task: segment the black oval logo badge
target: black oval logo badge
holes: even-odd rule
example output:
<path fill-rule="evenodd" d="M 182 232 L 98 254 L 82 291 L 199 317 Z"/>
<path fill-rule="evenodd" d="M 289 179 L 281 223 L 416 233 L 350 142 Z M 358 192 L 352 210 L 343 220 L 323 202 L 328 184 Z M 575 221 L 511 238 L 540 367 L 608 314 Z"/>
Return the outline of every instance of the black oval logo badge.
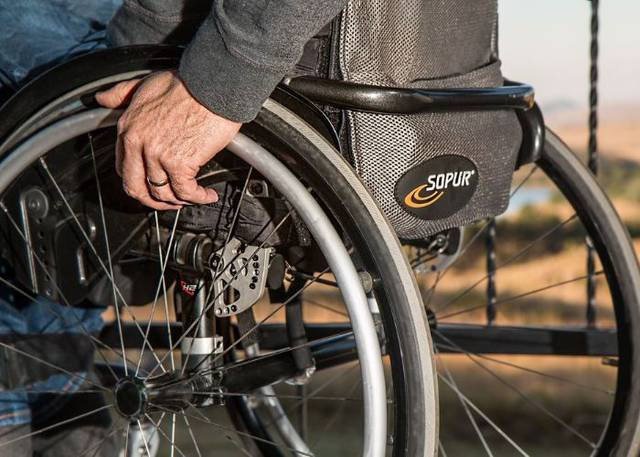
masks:
<path fill-rule="evenodd" d="M 471 160 L 459 155 L 442 155 L 426 161 L 412 168 L 405 173 L 395 185 L 395 196 L 400 206 L 416 217 L 425 220 L 443 219 L 453 214 L 465 206 L 471 199 L 475 192 L 478 182 L 478 173 L 477 168 Z"/>

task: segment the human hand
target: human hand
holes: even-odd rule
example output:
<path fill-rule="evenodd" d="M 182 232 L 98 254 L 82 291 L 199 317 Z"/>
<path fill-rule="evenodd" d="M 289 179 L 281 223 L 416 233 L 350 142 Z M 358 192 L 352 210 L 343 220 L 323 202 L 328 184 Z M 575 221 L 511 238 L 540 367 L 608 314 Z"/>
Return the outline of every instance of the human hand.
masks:
<path fill-rule="evenodd" d="M 196 179 L 199 169 L 209 161 L 229 143 L 240 129 L 241 124 L 221 117 L 210 111 L 193 98 L 183 83 L 174 72 L 163 71 L 154 73 L 143 79 L 135 79 L 120 83 L 108 90 L 96 94 L 97 103 L 108 108 L 127 107 L 118 122 L 118 139 L 116 149 L 116 170 L 122 178 L 125 192 L 145 205 L 158 210 L 176 209 L 185 204 L 203 204 L 216 202 L 218 197 L 215 191 L 199 185 Z"/>

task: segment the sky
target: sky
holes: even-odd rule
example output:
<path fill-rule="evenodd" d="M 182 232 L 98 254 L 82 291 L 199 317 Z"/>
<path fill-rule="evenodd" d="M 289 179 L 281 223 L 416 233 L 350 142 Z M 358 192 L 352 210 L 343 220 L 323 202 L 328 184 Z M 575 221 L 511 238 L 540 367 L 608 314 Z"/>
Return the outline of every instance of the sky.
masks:
<path fill-rule="evenodd" d="M 536 97 L 541 106 L 547 110 L 565 108 L 586 108 L 588 100 L 590 2 L 586 0 L 500 0 L 500 51 L 504 74 L 507 78 L 532 84 L 536 90 Z M 600 55 L 600 100 L 603 106 L 620 105 L 640 105 L 640 0 L 600 0 Z"/>

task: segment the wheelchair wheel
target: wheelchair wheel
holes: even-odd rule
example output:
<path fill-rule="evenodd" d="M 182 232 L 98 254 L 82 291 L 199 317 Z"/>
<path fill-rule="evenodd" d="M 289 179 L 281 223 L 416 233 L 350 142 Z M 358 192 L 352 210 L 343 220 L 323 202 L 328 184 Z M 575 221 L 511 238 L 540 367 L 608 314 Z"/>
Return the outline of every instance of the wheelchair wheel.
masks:
<path fill-rule="evenodd" d="M 632 242 L 612 205 L 588 170 L 556 135 L 550 131 L 540 160 L 516 172 L 508 211 L 499 218 L 448 232 L 419 243 L 407 241 L 406 249 L 428 307 L 437 358 L 441 404 L 440 443 L 441 455 L 610 455 L 623 456 L 638 455 L 639 398 L 638 319 L 640 300 L 640 276 Z M 585 242 L 594 250 L 590 259 Z"/>
<path fill-rule="evenodd" d="M 32 82 L 3 109 L 0 131 L 0 222 L 2 238 L 0 346 L 3 352 L 1 398 L 31 419 L 18 419 L 0 435 L 0 451 L 12 453 L 29 441 L 37 448 L 40 436 L 53 436 L 68 455 L 112 455 L 115 442 L 124 446 L 127 455 L 209 455 L 218 451 L 228 455 L 434 455 L 437 451 L 437 394 L 428 324 L 414 278 L 394 233 L 358 179 L 327 139 L 281 102 L 269 99 L 255 122 L 246 126 L 236 140 L 203 171 L 202 179 L 219 190 L 222 204 L 188 208 L 176 213 L 151 213 L 123 195 L 113 168 L 116 112 L 93 107 L 89 98 L 97 89 L 153 70 L 175 67 L 179 53 L 173 48 L 139 47 L 84 56 Z M 64 443 L 70 429 L 93 430 L 82 442 Z M 323 302 L 316 314 L 308 312 L 307 296 Z M 261 408 L 285 413 L 267 419 Z M 325 311 L 341 317 L 335 322 L 327 322 Z"/>

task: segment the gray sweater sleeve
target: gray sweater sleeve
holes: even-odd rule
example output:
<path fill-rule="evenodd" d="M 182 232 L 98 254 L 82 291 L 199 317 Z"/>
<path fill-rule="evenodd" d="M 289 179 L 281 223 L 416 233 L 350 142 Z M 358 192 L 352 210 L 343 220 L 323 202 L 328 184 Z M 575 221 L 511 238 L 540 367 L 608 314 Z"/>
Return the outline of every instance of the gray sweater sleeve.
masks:
<path fill-rule="evenodd" d="M 182 58 L 179 73 L 193 96 L 212 111 L 234 121 L 247 122 L 255 118 L 261 106 L 280 80 L 300 59 L 305 43 L 336 16 L 345 5 L 347 0 L 125 0 L 108 26 L 108 39 L 113 46 L 152 43 L 189 44 Z"/>
<path fill-rule="evenodd" d="M 345 0 L 214 0 L 212 9 L 192 40 L 182 58 L 179 73 L 194 97 L 213 112 L 234 121 L 247 122 L 255 118 L 261 106 L 287 71 L 291 69 L 302 55 L 304 44 L 344 8 Z"/>

